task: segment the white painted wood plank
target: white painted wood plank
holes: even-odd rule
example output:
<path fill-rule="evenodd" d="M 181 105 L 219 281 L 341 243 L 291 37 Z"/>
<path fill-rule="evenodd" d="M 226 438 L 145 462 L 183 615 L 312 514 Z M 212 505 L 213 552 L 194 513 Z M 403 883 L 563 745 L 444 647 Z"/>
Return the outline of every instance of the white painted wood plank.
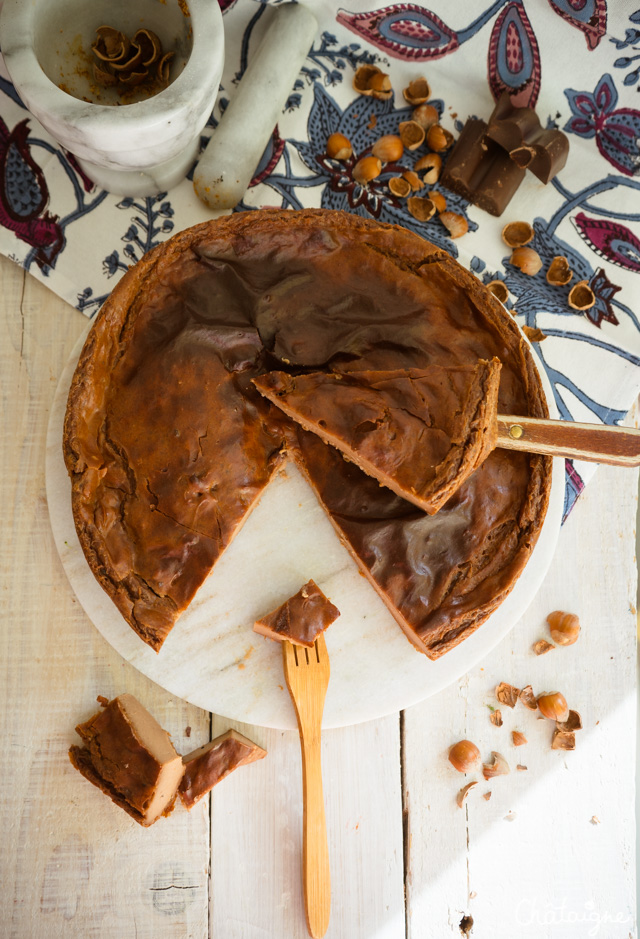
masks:
<path fill-rule="evenodd" d="M 461 683 L 405 714 L 404 774 L 411 840 L 407 889 L 409 936 L 414 939 L 460 936 L 459 924 L 464 913 L 473 915 L 473 939 L 583 939 L 590 935 L 623 939 L 635 935 L 635 844 L 634 783 L 636 724 L 636 573 L 634 551 L 637 473 L 601 466 L 562 531 L 555 562 L 533 604 L 503 643 Z M 581 714 L 585 729 L 578 734 L 576 752 L 550 751 L 552 725 L 518 705 L 514 712 L 502 706 L 504 724 L 500 729 L 490 724 L 487 704 L 497 705 L 493 689 L 501 679 L 519 686 L 531 683 L 535 691 L 560 690 Z M 465 778 L 453 770 L 446 759 L 448 746 L 462 737 L 473 739 L 486 760 L 493 748 L 505 754 L 512 774 L 486 782 L 478 772 Z M 578 613 L 584 628 L 578 643 L 537 658 L 530 649 L 533 641 L 547 636 L 546 614 L 558 608 Z M 458 788 L 473 777 L 480 780 L 462 811 L 454 803 Z M 519 749 L 511 746 L 511 729 L 522 729 L 530 742 Z M 528 766 L 527 772 L 515 772 L 517 762 Z M 493 797 L 486 803 L 481 794 L 490 789 Z"/>
<path fill-rule="evenodd" d="M 297 732 L 267 730 L 214 718 L 215 735 L 233 725 L 269 751 L 265 760 L 240 769 L 212 792 L 212 852 L 211 921 L 213 939 L 265 939 L 273 937 L 307 939 L 301 877 L 302 812 L 300 747 Z M 391 716 L 378 721 L 324 732 L 322 742 L 323 777 L 332 883 L 332 913 L 326 939 L 404 939 L 403 859 L 398 716 Z"/>
<path fill-rule="evenodd" d="M 2 461 L 0 479 L 4 530 L 0 546 L 2 605 L 0 696 L 3 781 L 0 932 L 7 937 L 98 937 L 106 939 L 207 936 L 209 822 L 205 806 L 190 817 L 182 810 L 145 831 L 72 769 L 67 756 L 69 744 L 79 742 L 73 728 L 97 709 L 96 694 L 111 696 L 126 690 L 137 696 L 170 732 L 178 749 L 184 753 L 189 745 L 183 733 L 189 723 L 197 734 L 209 726 L 209 715 L 173 698 L 122 661 L 95 630 L 74 599 L 52 542 L 44 490 L 44 450 L 48 410 L 60 370 L 85 323 L 81 316 L 4 258 L 0 258 L 0 327 L 3 337 L 0 350 Z"/>

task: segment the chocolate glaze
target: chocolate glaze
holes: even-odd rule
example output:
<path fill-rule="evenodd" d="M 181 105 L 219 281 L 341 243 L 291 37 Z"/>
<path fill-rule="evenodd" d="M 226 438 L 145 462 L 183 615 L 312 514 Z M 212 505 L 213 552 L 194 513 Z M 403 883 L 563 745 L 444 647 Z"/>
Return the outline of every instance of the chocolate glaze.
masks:
<path fill-rule="evenodd" d="M 266 371 L 340 370 L 424 368 L 430 364 L 467 365 L 496 356 L 502 363 L 499 403 L 501 412 L 547 416 L 540 385 L 527 348 L 511 318 L 478 281 L 445 254 L 410 232 L 343 213 L 306 210 L 298 212 L 264 211 L 236 215 L 189 229 L 147 255 L 122 279 L 100 313 L 83 350 L 71 388 L 65 424 L 64 453 L 72 481 L 73 511 L 80 540 L 94 573 L 135 630 L 157 650 L 287 452 L 299 462 L 354 556 L 416 646 L 435 658 L 483 621 L 510 589 L 530 554 L 547 507 L 551 460 L 496 450 L 434 518 L 376 484 L 334 450 L 291 424 L 255 391 L 250 380 Z"/>
<path fill-rule="evenodd" d="M 296 376 L 281 372 L 272 372 L 253 380 L 257 389 L 303 428 L 316 434 L 381 483 L 430 514 L 434 514 L 495 447 L 497 435 L 496 407 L 499 384 L 500 362 L 496 357 L 492 362 L 480 361 L 475 365 L 450 367 L 433 364 L 421 369 L 327 373 L 313 372 Z"/>
<path fill-rule="evenodd" d="M 273 611 L 260 618 L 254 625 L 254 631 L 276 640 L 285 640 L 311 648 L 317 636 L 338 618 L 340 611 L 328 599 L 312 579 L 300 588 L 298 592 Z"/>

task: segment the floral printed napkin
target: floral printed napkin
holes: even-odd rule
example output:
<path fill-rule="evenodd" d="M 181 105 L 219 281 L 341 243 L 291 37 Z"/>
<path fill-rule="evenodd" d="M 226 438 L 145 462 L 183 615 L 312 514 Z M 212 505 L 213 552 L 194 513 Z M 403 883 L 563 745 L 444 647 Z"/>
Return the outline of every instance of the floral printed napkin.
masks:
<path fill-rule="evenodd" d="M 566 419 L 615 423 L 623 419 L 640 388 L 640 321 L 636 311 L 640 270 L 640 111 L 635 108 L 640 88 L 640 9 L 625 0 L 489 0 L 402 2 L 371 9 L 372 0 L 307 0 L 319 20 L 318 32 L 239 211 L 269 205 L 342 209 L 408 227 L 448 251 L 485 281 L 503 278 L 513 298 L 507 304 L 520 324 L 541 329 L 547 338 L 535 346 L 552 386 L 558 411 Z M 187 179 L 170 192 L 147 198 L 120 198 L 99 190 L 24 108 L 0 62 L 0 251 L 16 261 L 91 318 L 127 267 L 174 232 L 211 217 Z M 534 105 L 543 124 L 562 129 L 570 138 L 570 157 L 564 170 L 546 187 L 529 174 L 501 219 L 495 219 L 442 188 L 450 209 L 467 217 L 470 232 L 455 242 L 437 219 L 418 223 L 388 188 L 389 177 L 413 165 L 425 150 L 410 151 L 365 188 L 353 181 L 352 166 L 382 134 L 397 132 L 398 123 L 411 117 L 401 90 L 417 75 L 426 75 L 443 124 L 457 136 L 468 116 L 487 118 L 499 93 L 508 88 L 516 105 Z M 263 34 L 272 11 L 252 0 L 220 0 L 225 22 L 226 64 L 219 96 L 202 140 L 214 129 Z M 531 278 L 510 265 L 500 233 L 505 222 L 518 219 L 531 221 L 536 232 L 532 245 L 544 260 L 542 271 Z M 545 270 L 555 254 L 567 256 L 575 280 L 587 280 L 595 293 L 596 305 L 580 314 L 567 304 L 568 288 L 547 284 Z M 395 95 L 386 102 L 356 95 L 351 84 L 356 67 L 373 62 L 391 75 Z M 571 508 L 594 466 L 567 461 L 566 513 Z M 343 164 L 326 156 L 326 139 L 338 130 L 351 140 L 355 157 Z"/>

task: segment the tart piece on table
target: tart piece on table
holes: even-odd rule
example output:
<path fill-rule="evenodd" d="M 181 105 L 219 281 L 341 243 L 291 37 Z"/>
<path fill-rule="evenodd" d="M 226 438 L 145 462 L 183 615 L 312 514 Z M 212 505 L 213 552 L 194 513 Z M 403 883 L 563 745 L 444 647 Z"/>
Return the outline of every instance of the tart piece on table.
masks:
<path fill-rule="evenodd" d="M 181 801 L 189 810 L 218 783 L 240 766 L 262 759 L 267 755 L 266 751 L 238 732 L 232 729 L 183 757 L 184 775 L 179 789 Z"/>

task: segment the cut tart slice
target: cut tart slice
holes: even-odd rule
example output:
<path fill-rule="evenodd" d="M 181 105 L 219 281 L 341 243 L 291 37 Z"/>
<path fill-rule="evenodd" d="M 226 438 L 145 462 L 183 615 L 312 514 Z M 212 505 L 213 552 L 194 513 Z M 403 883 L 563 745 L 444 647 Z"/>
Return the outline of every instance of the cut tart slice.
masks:
<path fill-rule="evenodd" d="M 313 580 L 309 580 L 298 592 L 273 611 L 260 618 L 254 625 L 254 631 L 277 641 L 289 641 L 295 644 L 312 648 L 318 635 L 336 620 L 340 612 L 323 593 Z"/>
<path fill-rule="evenodd" d="M 235 730 L 231 729 L 208 743 L 193 751 L 183 757 L 185 772 L 180 787 L 180 797 L 185 807 L 189 810 L 216 785 L 234 770 L 241 766 L 264 758 L 268 754 L 265 750 Z"/>
<path fill-rule="evenodd" d="M 72 746 L 69 751 L 70 760 L 76 769 L 144 827 L 152 825 L 158 818 L 171 813 L 184 771 L 183 763 L 172 744 L 169 735 L 143 706 L 130 694 L 125 693 L 115 698 L 105 708 L 75 729 L 85 743 L 84 747 Z"/>
<path fill-rule="evenodd" d="M 380 483 L 430 514 L 436 513 L 496 446 L 496 414 L 501 364 L 497 358 L 475 364 L 449 367 L 434 364 L 423 368 L 337 372 L 313 372 L 296 376 L 281 372 L 270 372 L 253 380 L 256 388 L 289 417 L 341 451 L 343 455 Z"/>

